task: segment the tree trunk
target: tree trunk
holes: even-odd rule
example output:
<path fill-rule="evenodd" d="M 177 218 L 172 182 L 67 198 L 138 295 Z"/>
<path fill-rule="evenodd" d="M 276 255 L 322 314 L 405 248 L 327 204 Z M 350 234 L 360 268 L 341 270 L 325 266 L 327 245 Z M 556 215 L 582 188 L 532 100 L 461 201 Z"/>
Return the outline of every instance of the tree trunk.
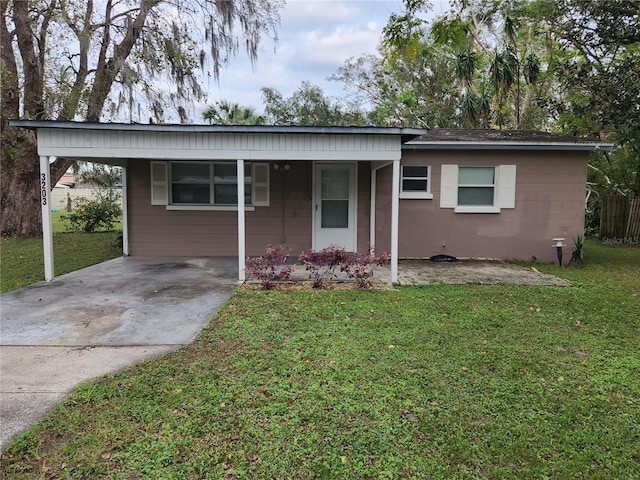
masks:
<path fill-rule="evenodd" d="M 5 130 L 3 137 L 2 153 L 6 158 L 2 159 L 2 169 L 0 173 L 1 188 L 0 197 L 1 232 L 3 236 L 8 235 L 16 235 L 30 237 L 39 236 L 42 230 L 39 185 L 39 167 L 38 162 L 33 160 L 38 158 L 35 139 L 35 135 L 31 132 L 20 134 L 9 151 L 4 140 L 9 132 Z"/>
<path fill-rule="evenodd" d="M 41 202 L 39 156 L 37 152 L 35 133 L 30 131 L 18 131 L 14 128 L 8 127 L 3 131 L 1 144 L 2 166 L 0 173 L 0 232 L 2 236 L 14 235 L 28 237 L 36 237 L 41 235 L 42 231 Z M 51 180 L 52 188 L 60 177 L 66 172 L 72 162 L 64 159 L 57 159 L 51 166 Z"/>

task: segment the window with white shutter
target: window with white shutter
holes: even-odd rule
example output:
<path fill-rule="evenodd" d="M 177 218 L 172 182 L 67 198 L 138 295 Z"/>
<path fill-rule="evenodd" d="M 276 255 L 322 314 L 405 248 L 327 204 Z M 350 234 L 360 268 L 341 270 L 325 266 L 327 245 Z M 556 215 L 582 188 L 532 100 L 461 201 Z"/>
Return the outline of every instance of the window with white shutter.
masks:
<path fill-rule="evenodd" d="M 501 209 L 515 209 L 516 165 L 486 166 L 475 166 L 441 165 L 441 181 L 440 208 L 453 208 L 456 213 L 500 213 Z"/>
<path fill-rule="evenodd" d="M 237 209 L 237 168 L 235 162 L 199 162 L 179 161 L 173 162 L 151 161 L 151 205 L 165 205 L 169 209 Z M 243 179 L 245 186 L 245 205 L 249 207 L 262 206 L 268 206 L 270 201 L 269 190 L 269 164 L 245 162 L 245 174 Z"/>

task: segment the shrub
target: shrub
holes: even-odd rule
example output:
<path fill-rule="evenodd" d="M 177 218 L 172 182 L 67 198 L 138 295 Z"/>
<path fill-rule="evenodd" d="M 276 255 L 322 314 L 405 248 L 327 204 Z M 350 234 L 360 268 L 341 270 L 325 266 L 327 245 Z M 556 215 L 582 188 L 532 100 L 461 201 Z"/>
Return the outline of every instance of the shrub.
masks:
<path fill-rule="evenodd" d="M 122 215 L 122 210 L 118 202 L 121 194 L 111 188 L 103 191 L 98 191 L 94 199 L 90 199 L 82 197 L 75 200 L 75 210 L 69 214 L 60 216 L 63 222 L 69 222 L 66 226 L 67 231 L 91 233 L 97 231 L 111 231 Z"/>
<path fill-rule="evenodd" d="M 313 288 L 322 288 L 327 281 L 337 277 L 336 270 L 341 268 L 345 261 L 347 256 L 344 248 L 332 245 L 319 251 L 312 250 L 306 253 L 302 253 L 298 260 L 305 266 L 305 270 L 309 271 L 309 277 L 313 282 Z"/>
<path fill-rule="evenodd" d="M 371 287 L 371 279 L 374 267 L 383 265 L 389 260 L 389 255 L 385 253 L 378 257 L 375 256 L 373 247 L 366 254 L 348 253 L 341 247 L 331 245 L 317 252 L 312 250 L 311 252 L 301 254 L 299 258 L 300 262 L 305 265 L 305 269 L 310 272 L 309 277 L 313 282 L 313 288 L 322 288 L 325 282 L 337 277 L 337 271 L 344 273 L 350 278 L 356 280 L 357 284 L 359 288 L 367 288 Z"/>
<path fill-rule="evenodd" d="M 275 247 L 268 245 L 264 256 L 249 258 L 246 259 L 246 273 L 251 277 L 256 278 L 261 281 L 261 288 L 264 290 L 272 290 L 280 281 L 288 280 L 294 269 L 294 265 L 283 266 L 287 261 L 289 257 L 289 253 L 283 253 L 282 246 Z"/>
<path fill-rule="evenodd" d="M 367 289 L 371 287 L 371 278 L 373 275 L 373 270 L 375 266 L 383 266 L 389 259 L 389 254 L 385 252 L 380 256 L 376 258 L 374 249 L 372 247 L 368 253 L 363 255 L 356 253 L 348 255 L 341 266 L 341 271 L 346 273 L 350 278 L 355 279 L 359 288 Z"/>

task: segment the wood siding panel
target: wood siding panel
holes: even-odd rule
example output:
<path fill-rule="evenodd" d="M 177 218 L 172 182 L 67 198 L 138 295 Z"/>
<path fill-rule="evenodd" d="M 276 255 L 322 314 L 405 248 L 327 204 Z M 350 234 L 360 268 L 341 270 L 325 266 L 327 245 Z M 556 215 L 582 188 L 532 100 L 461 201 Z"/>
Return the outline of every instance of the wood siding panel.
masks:
<path fill-rule="evenodd" d="M 393 160 L 400 157 L 400 136 L 376 135 L 329 135 L 261 134 L 178 132 L 123 131 L 95 130 L 80 133 L 72 129 L 41 129 L 39 133 L 39 154 L 100 159 L 127 158 L 140 158 L 162 160 L 194 159 L 198 160 L 217 159 L 235 160 L 239 158 L 247 160 L 359 160 Z"/>

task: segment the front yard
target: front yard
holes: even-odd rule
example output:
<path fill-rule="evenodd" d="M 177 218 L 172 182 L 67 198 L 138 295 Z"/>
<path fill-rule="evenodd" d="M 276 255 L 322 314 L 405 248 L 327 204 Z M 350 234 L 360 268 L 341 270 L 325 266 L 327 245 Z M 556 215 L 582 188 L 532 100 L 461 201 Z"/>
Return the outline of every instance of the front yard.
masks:
<path fill-rule="evenodd" d="M 60 210 L 52 213 L 54 248 L 54 267 L 56 276 L 90 266 L 122 255 L 122 247 L 118 237 L 120 232 L 99 232 L 88 234 L 84 233 L 66 232 L 65 227 L 60 217 L 66 213 Z M 44 280 L 44 264 L 43 243 L 41 238 L 27 239 L 15 237 L 0 239 L 0 293 L 18 288 Z"/>
<path fill-rule="evenodd" d="M 136 366 L 84 386 L 35 428 L 15 439 L 2 455 L 0 473 L 6 478 L 111 478 L 115 479 L 356 478 L 514 478 L 640 478 L 640 248 L 610 248 L 587 244 L 585 269 L 563 269 L 550 265 L 536 265 L 537 269 L 569 279 L 572 288 L 504 285 L 405 287 L 390 291 L 271 291 L 239 290 L 193 343 L 171 355 Z"/>

